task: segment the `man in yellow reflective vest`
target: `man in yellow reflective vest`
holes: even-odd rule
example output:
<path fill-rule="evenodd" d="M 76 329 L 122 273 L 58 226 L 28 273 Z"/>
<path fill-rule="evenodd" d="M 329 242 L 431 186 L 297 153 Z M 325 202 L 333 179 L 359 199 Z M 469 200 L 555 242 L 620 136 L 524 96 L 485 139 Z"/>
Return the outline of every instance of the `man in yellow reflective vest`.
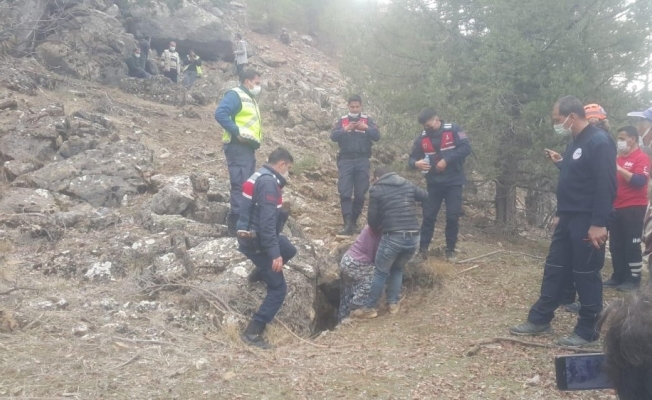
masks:
<path fill-rule="evenodd" d="M 227 217 L 227 224 L 230 236 L 235 236 L 237 223 L 241 209 L 242 197 L 242 185 L 255 171 L 256 167 L 255 152 L 260 146 L 262 140 L 261 115 L 255 97 L 261 93 L 261 79 L 259 73 L 252 69 L 247 69 L 239 75 L 240 86 L 226 92 L 215 112 L 215 119 L 224 128 L 223 141 L 230 182 L 230 211 Z"/>

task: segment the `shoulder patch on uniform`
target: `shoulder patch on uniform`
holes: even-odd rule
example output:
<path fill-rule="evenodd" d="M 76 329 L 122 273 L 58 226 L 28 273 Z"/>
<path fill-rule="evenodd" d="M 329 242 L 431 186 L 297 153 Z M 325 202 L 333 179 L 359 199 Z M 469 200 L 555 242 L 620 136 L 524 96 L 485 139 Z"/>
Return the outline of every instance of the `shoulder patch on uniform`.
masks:
<path fill-rule="evenodd" d="M 458 132 L 458 135 L 460 139 L 468 139 L 468 138 L 467 134 L 463 131 L 459 131 L 461 132 Z"/>
<path fill-rule="evenodd" d="M 575 160 L 579 159 L 582 155 L 582 150 L 583 149 L 579 148 L 578 149 L 577 148 L 573 154 L 572 158 Z"/>

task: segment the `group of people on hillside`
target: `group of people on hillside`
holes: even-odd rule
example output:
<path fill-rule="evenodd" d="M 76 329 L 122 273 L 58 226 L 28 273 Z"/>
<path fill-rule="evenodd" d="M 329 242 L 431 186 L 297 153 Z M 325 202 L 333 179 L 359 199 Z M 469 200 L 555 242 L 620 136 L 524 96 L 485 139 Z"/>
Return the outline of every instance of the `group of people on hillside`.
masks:
<path fill-rule="evenodd" d="M 560 346 L 580 347 L 592 344 L 598 339 L 603 287 L 615 287 L 625 292 L 639 288 L 642 265 L 640 242 L 642 233 L 648 255 L 652 250 L 652 229 L 643 230 L 643 215 L 648 203 L 649 153 L 652 124 L 652 109 L 628 114 L 639 119 L 637 127 L 627 126 L 617 129 L 617 143 L 611 138 L 606 113 L 596 104 L 585 106 L 574 96 L 566 96 L 554 103 L 552 115 L 554 132 L 570 140 L 563 154 L 546 149 L 546 155 L 560 170 L 557 192 L 557 219 L 544 271 L 540 297 L 530 310 L 527 321 L 510 329 L 514 335 L 539 335 L 551 332 L 550 322 L 559 307 L 565 305 L 579 314 L 575 332 L 557 341 Z M 369 190 L 367 223 L 340 262 L 341 294 L 338 318 L 375 318 L 378 314 L 378 303 L 385 290 L 389 315 L 398 313 L 404 265 L 418 252 L 426 259 L 437 215 L 442 203 L 446 203 L 446 257 L 454 261 L 464 182 L 464 161 L 472 151 L 468 136 L 459 126 L 444 122 L 432 108 L 422 110 L 417 119 L 424 129 L 414 140 L 408 166 L 423 172 L 428 191 L 419 188 L 387 167 L 377 167 L 370 178 L 371 146 L 381 138 L 378 128 L 370 117 L 362 112 L 362 99 L 352 95 L 348 102 L 349 113 L 336 122 L 330 138 L 338 144 L 339 189 L 344 227 L 339 234 L 350 235 L 358 232 L 365 194 Z M 273 151 L 262 168 L 256 171 L 255 153 L 263 139 L 261 116 L 256 100 L 262 91 L 259 72 L 247 68 L 240 75 L 240 85 L 225 94 L 215 112 L 215 118 L 224 129 L 223 141 L 230 182 L 230 212 L 227 219 L 229 233 L 237 237 L 239 250 L 255 264 L 248 277 L 251 283 L 262 281 L 267 285 L 267 294 L 241 336 L 244 343 L 261 348 L 270 348 L 262 333 L 283 304 L 287 291 L 283 268 L 297 253 L 296 247 L 281 233 L 288 216 L 283 207 L 283 192 L 294 160 L 289 151 L 281 147 Z M 639 338 L 645 325 L 631 319 L 631 311 L 651 313 L 652 307 L 644 294 L 634 300 L 627 300 L 612 308 L 612 326 L 607 334 L 608 360 L 611 364 L 622 362 L 621 369 L 633 375 L 613 374 L 619 393 L 652 393 L 645 388 L 645 379 L 629 379 L 636 374 L 650 374 L 648 367 L 637 365 L 613 347 L 636 345 L 622 340 Z M 602 282 L 601 273 L 608 239 L 615 271 L 609 280 Z M 423 221 L 419 224 L 416 208 L 418 202 L 423 207 Z M 652 214 L 647 214 L 644 224 L 652 228 Z"/>
<path fill-rule="evenodd" d="M 398 312 L 404 265 L 419 251 L 425 259 L 432 238 L 437 214 L 444 201 L 447 208 L 446 240 L 448 260 L 454 260 L 462 201 L 462 187 L 465 181 L 463 164 L 471 149 L 468 137 L 459 126 L 443 122 L 433 109 L 425 108 L 417 118 L 423 129 L 413 144 L 409 166 L 422 172 L 428 185 L 428 191 L 422 190 L 387 167 L 375 168 L 370 191 L 370 161 L 372 144 L 380 139 L 380 132 L 371 118 L 362 112 L 362 98 L 355 94 L 348 99 L 349 113 L 336 122 L 330 138 L 339 144 L 338 162 L 339 177 L 338 186 L 344 226 L 340 234 L 351 235 L 358 233 L 358 220 L 362 213 L 366 194 L 369 189 L 369 203 L 366 226 L 340 262 L 342 286 L 339 319 L 348 317 L 371 318 L 376 316 L 378 304 L 386 285 L 388 307 L 391 314 Z M 246 68 L 239 76 L 240 85 L 226 93 L 215 111 L 215 119 L 224 128 L 223 141 L 230 182 L 230 211 L 226 219 L 229 234 L 238 238 L 239 248 L 256 266 L 248 278 L 252 282 L 263 280 L 267 285 L 267 295 L 242 335 L 244 342 L 261 347 L 269 347 L 261 333 L 281 306 L 287 290 L 281 268 L 296 254 L 296 249 L 281 233 L 287 216 L 282 207 L 282 189 L 288 179 L 293 157 L 285 148 L 279 148 L 270 154 L 266 165 L 257 172 L 255 154 L 263 139 L 261 117 L 256 99 L 262 91 L 260 73 Z M 416 204 L 421 203 L 424 210 L 424 222 L 419 224 Z"/>
<path fill-rule="evenodd" d="M 179 83 L 179 77 L 182 76 L 182 84 L 186 87 L 191 87 L 197 79 L 203 76 L 202 65 L 202 61 L 192 48 L 189 50 L 184 61 L 176 50 L 176 42 L 170 42 L 168 48 L 163 51 L 159 59 L 159 67 L 163 75 L 175 83 Z M 150 60 L 149 56 L 151 49 L 151 38 L 147 38 L 140 41 L 137 46 L 132 50 L 132 55 L 125 60 L 128 68 L 128 76 L 136 78 L 147 79 L 156 74 L 155 69 L 149 61 L 156 63 L 154 60 Z"/>
<path fill-rule="evenodd" d="M 553 109 L 554 130 L 561 136 L 573 136 L 563 155 L 546 148 L 546 155 L 560 170 L 557 192 L 557 218 L 549 254 L 546 260 L 540 298 L 531 308 L 526 322 L 511 328 L 510 332 L 516 335 L 537 335 L 550 333 L 555 310 L 562 304 L 568 310 L 579 314 L 578 321 L 573 333 L 557 341 L 559 345 L 573 347 L 587 346 L 597 341 L 600 335 L 597 327 L 603 308 L 603 288 L 614 288 L 624 292 L 637 290 L 640 286 L 643 265 L 641 246 L 645 216 L 649 201 L 648 190 L 650 163 L 649 154 L 650 138 L 648 134 L 652 125 L 652 108 L 642 112 L 633 112 L 628 115 L 639 119 L 637 126 L 624 126 L 616 131 L 616 142 L 610 135 L 608 120 L 604 109 L 595 103 L 585 106 L 575 97 L 568 96 L 558 100 Z M 604 264 L 607 239 L 609 243 L 613 266 L 613 275 L 603 283 L 600 272 Z M 574 302 L 577 294 L 579 301 Z"/>

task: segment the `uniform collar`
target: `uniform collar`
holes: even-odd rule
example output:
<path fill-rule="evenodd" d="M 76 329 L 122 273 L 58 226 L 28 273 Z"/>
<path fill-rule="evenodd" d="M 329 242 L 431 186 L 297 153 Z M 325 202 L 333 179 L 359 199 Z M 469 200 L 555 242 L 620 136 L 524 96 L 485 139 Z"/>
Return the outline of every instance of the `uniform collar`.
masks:
<path fill-rule="evenodd" d="M 283 176 L 272 167 L 268 164 L 265 164 L 264 167 L 270 171 L 277 181 L 280 187 L 283 188 L 287 183 L 287 182 Z"/>
<path fill-rule="evenodd" d="M 239 86 L 241 90 L 242 90 L 251 97 L 253 98 L 254 97 L 249 90 L 244 84 L 242 84 Z"/>

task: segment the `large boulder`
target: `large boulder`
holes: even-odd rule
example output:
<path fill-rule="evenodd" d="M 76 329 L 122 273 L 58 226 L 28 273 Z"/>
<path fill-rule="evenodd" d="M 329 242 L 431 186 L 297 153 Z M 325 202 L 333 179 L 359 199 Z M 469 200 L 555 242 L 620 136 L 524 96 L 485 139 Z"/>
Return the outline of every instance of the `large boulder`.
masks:
<path fill-rule="evenodd" d="M 127 19 L 128 31 L 138 37 L 150 36 L 152 40 L 151 44 L 159 53 L 168 47 L 169 41 L 176 41 L 178 52 L 185 54 L 192 48 L 203 60 L 217 60 L 220 55 L 232 58 L 232 45 L 230 35 L 226 30 L 221 18 L 205 10 L 194 4 L 186 3 L 183 7 L 172 12 L 167 11 L 161 8 L 160 12 L 154 12 L 150 9 L 144 7 L 134 8 L 131 12 L 131 17 Z"/>
<path fill-rule="evenodd" d="M 201 286 L 216 294 L 238 313 L 249 315 L 257 309 L 265 295 L 266 291 L 264 283 L 249 284 L 246 277 L 254 265 L 238 251 L 235 238 L 223 238 L 208 242 L 190 250 L 188 256 L 192 265 L 196 268 L 195 274 L 219 274 Z M 298 333 L 306 336 L 315 332 L 317 326 L 332 312 L 332 308 L 324 308 L 317 286 L 317 276 L 324 261 L 323 256 L 317 252 L 314 244 L 307 240 L 292 239 L 298 251 L 297 256 L 284 267 L 283 271 L 288 287 L 288 291 L 284 304 L 277 316 L 281 321 Z"/>
<path fill-rule="evenodd" d="M 109 84 L 117 84 L 126 74 L 127 67 L 124 63 L 124 59 L 136 45 L 135 39 L 125 34 L 125 29 L 116 18 L 105 13 L 94 9 L 87 5 L 81 4 L 71 8 L 67 13 L 74 17 L 61 23 L 60 27 L 51 34 L 46 41 L 37 46 L 35 51 L 38 59 L 51 70 L 57 73 L 80 79 L 98 81 Z"/>
<path fill-rule="evenodd" d="M 52 191 L 66 194 L 83 200 L 94 206 L 116 207 L 120 206 L 125 195 L 135 195 L 146 192 L 149 186 L 143 174 L 150 171 L 152 167 L 152 152 L 140 143 L 120 141 L 108 144 L 102 148 L 85 151 L 66 160 L 50 164 L 39 170 L 22 176 L 14 183 L 18 186 L 34 186 Z"/>
<path fill-rule="evenodd" d="M 152 197 L 151 204 L 152 211 L 159 215 L 182 215 L 195 201 L 195 196 L 192 183 L 189 176 L 179 176 L 166 185 L 166 186 Z"/>

